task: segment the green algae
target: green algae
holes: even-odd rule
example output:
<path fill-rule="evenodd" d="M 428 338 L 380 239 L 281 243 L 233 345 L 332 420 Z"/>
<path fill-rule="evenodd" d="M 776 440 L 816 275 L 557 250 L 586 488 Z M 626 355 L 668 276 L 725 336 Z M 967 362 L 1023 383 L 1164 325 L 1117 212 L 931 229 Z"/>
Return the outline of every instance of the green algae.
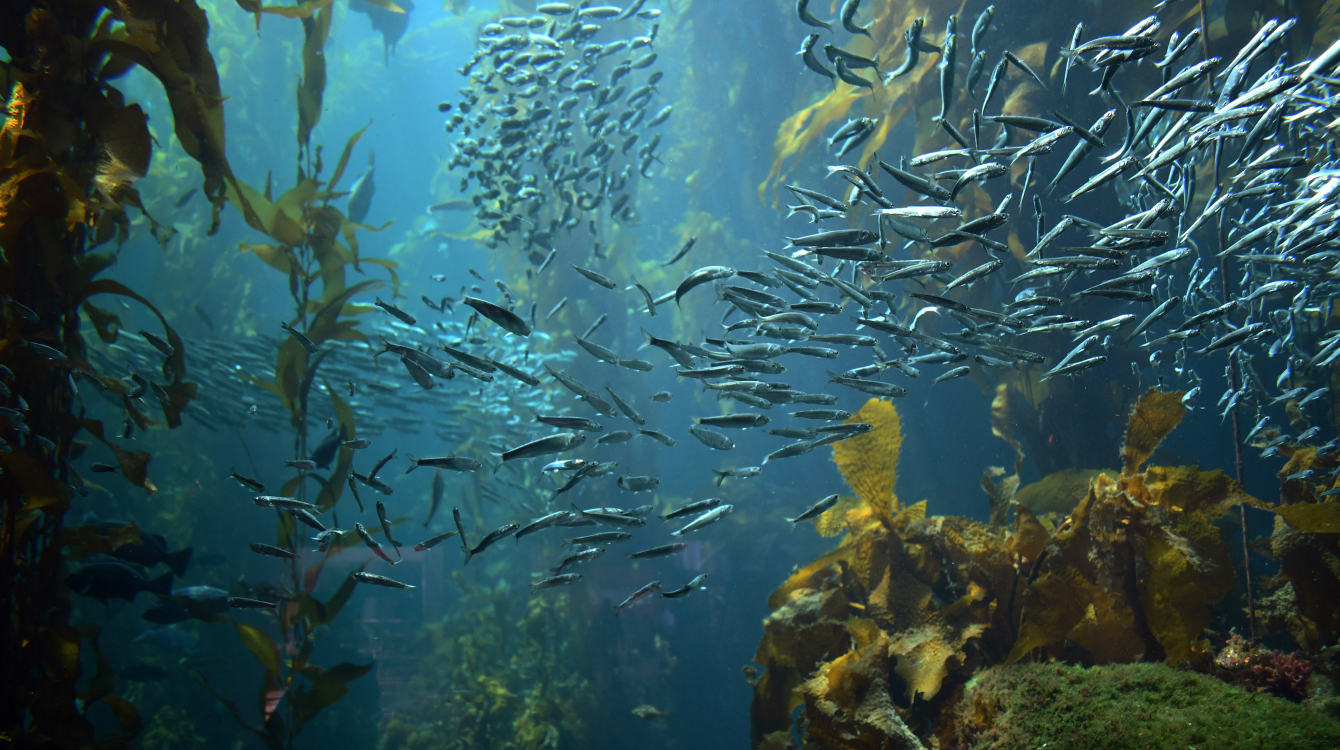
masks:
<path fill-rule="evenodd" d="M 1310 750 L 1340 746 L 1340 724 L 1309 708 L 1269 695 L 1249 693 L 1208 676 L 1155 664 L 1131 664 L 1084 668 L 1055 664 L 1023 664 L 989 669 L 970 682 L 956 708 L 953 728 L 962 748 L 974 750 L 1017 750 L 1051 747 L 1073 750 L 1184 750 L 1188 748 Z"/>

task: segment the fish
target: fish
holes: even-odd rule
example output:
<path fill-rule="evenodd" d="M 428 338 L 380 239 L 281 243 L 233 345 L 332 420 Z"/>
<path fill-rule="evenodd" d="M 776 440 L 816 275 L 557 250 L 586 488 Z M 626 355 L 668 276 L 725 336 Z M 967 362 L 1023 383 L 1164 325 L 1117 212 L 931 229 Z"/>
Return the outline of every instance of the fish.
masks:
<path fill-rule="evenodd" d="M 812 26 L 831 30 L 831 23 L 820 20 L 816 17 L 808 10 L 809 0 L 797 0 L 796 7 L 796 11 L 799 18 L 803 23 Z"/>
<path fill-rule="evenodd" d="M 661 590 L 661 596 L 664 598 L 682 598 L 695 591 L 707 589 L 702 585 L 709 575 L 704 572 L 694 577 L 690 582 L 679 588 L 668 591 Z"/>
<path fill-rule="evenodd" d="M 648 476 L 638 477 L 624 475 L 619 477 L 616 483 L 620 489 L 631 492 L 651 491 L 660 485 L 660 478 Z"/>
<path fill-rule="evenodd" d="M 374 298 L 375 305 L 394 317 L 408 325 L 412 326 L 417 325 L 417 320 L 412 316 L 395 306 L 384 302 L 378 297 Z"/>
<path fill-rule="evenodd" d="M 501 454 L 502 462 L 519 459 L 564 452 L 580 446 L 587 439 L 583 433 L 558 433 L 526 443 Z"/>
<path fill-rule="evenodd" d="M 606 550 L 602 547 L 589 547 L 566 556 L 557 566 L 550 569 L 550 573 L 555 575 L 560 574 L 567 569 L 572 566 L 588 562 L 602 555 Z"/>
<path fill-rule="evenodd" d="M 381 548 L 381 545 L 376 542 L 361 523 L 355 523 L 355 531 L 358 535 L 371 550 L 384 561 L 391 565 L 398 564 L 390 559 Z"/>
<path fill-rule="evenodd" d="M 706 266 L 692 272 L 676 287 L 674 299 L 678 306 L 686 293 L 697 287 L 710 282 L 730 277 L 735 274 L 735 269 L 724 266 Z"/>
<path fill-rule="evenodd" d="M 843 27 L 849 32 L 853 34 L 859 34 L 870 37 L 871 35 L 867 27 L 858 26 L 854 20 L 859 8 L 860 0 L 844 0 L 839 16 Z"/>
<path fill-rule="evenodd" d="M 589 280 L 607 289 L 615 289 L 618 285 L 609 278 L 598 273 L 574 264 L 570 264 L 574 270 Z"/>
<path fill-rule="evenodd" d="M 385 537 L 397 553 L 397 558 L 401 557 L 399 550 L 402 544 L 394 540 L 391 534 L 391 523 L 387 515 L 384 504 L 379 500 L 376 504 L 377 515 Z"/>
<path fill-rule="evenodd" d="M 611 396 L 614 403 L 623 414 L 634 423 L 640 426 L 645 424 L 646 420 L 636 411 L 632 405 L 619 397 L 612 389 L 609 384 L 605 385 L 606 390 Z"/>
<path fill-rule="evenodd" d="M 531 327 L 524 319 L 509 310 L 487 301 L 467 295 L 462 298 L 462 302 L 476 310 L 479 314 L 493 322 L 506 331 L 512 334 L 523 337 L 529 337 L 531 333 Z"/>
<path fill-rule="evenodd" d="M 695 425 L 704 425 L 727 428 L 735 428 L 739 429 L 753 427 L 760 427 L 769 423 L 770 419 L 767 415 L 759 414 L 728 414 L 705 417 L 694 417 Z"/>
<path fill-rule="evenodd" d="M 682 552 L 689 545 L 681 542 L 663 545 L 632 553 L 627 553 L 626 557 L 631 560 L 648 559 L 653 559 L 665 557 Z"/>
<path fill-rule="evenodd" d="M 351 222 L 361 224 L 368 214 L 375 191 L 375 152 L 369 149 L 367 169 L 353 183 L 346 206 L 346 215 Z"/>
<path fill-rule="evenodd" d="M 506 537 L 516 532 L 521 526 L 516 523 L 510 523 L 502 526 L 486 535 L 475 547 L 465 550 L 464 559 L 466 565 L 472 557 L 480 553 L 501 539 Z"/>
<path fill-rule="evenodd" d="M 318 345 L 310 340 L 307 336 L 281 321 L 280 326 L 310 354 L 317 354 L 320 350 Z"/>
<path fill-rule="evenodd" d="M 695 501 L 682 506 L 660 517 L 663 521 L 701 513 L 719 506 L 722 501 L 718 498 L 709 498 L 703 500 Z"/>
<path fill-rule="evenodd" d="M 347 483 L 358 506 L 360 512 L 363 512 L 363 506 L 360 495 L 358 493 L 355 474 L 351 473 L 347 478 Z"/>
<path fill-rule="evenodd" d="M 297 554 L 288 550 L 282 549 L 271 545 L 259 543 L 251 543 L 250 548 L 253 552 L 264 555 L 286 559 L 297 559 Z"/>
<path fill-rule="evenodd" d="M 813 518 L 818 516 L 836 505 L 841 496 L 834 494 L 824 498 L 813 505 L 794 518 L 787 518 L 786 521 L 792 524 L 792 529 L 796 528 L 799 522 Z"/>
<path fill-rule="evenodd" d="M 695 425 L 689 428 L 689 432 L 703 444 L 709 448 L 716 450 L 732 450 L 735 446 L 732 440 L 724 434 Z"/>
<path fill-rule="evenodd" d="M 359 571 L 355 571 L 349 575 L 357 582 L 375 585 L 388 588 L 392 588 L 408 590 L 416 588 L 416 586 L 397 581 L 384 576 Z"/>
<path fill-rule="evenodd" d="M 868 88 L 873 92 L 874 89 L 873 82 L 853 72 L 844 57 L 837 56 L 835 65 L 837 77 L 846 83 L 859 87 Z"/>
<path fill-rule="evenodd" d="M 657 579 L 639 589 L 622 602 L 613 606 L 613 610 L 616 616 L 628 608 L 649 597 L 654 593 L 659 591 L 661 582 Z"/>
<path fill-rule="evenodd" d="M 411 463 L 405 472 L 407 474 L 421 466 L 445 469 L 460 472 L 468 472 L 477 471 L 482 465 L 481 461 L 471 458 L 451 455 L 451 456 L 432 458 L 417 458 L 411 454 L 406 454 Z"/>
<path fill-rule="evenodd" d="M 677 262 L 687 255 L 696 242 L 697 236 L 690 236 L 681 247 L 681 248 L 672 255 L 670 259 L 662 263 L 662 267 L 667 267 Z M 801 3 L 808 2 L 808 0 L 797 0 Z M 817 34 L 814 38 L 817 39 Z"/>
<path fill-rule="evenodd" d="M 632 540 L 633 534 L 626 532 L 600 532 L 598 533 L 579 537 L 575 537 L 565 540 L 565 543 L 573 546 L 580 545 L 592 546 L 602 544 L 615 543 Z"/>
<path fill-rule="evenodd" d="M 607 525 L 622 528 L 636 528 L 645 526 L 645 519 L 621 513 L 608 512 L 602 509 L 582 510 L 573 505 L 573 509 L 582 517 L 603 525 Z"/>
<path fill-rule="evenodd" d="M 580 574 L 569 573 L 550 576 L 542 579 L 530 585 L 531 594 L 541 590 L 574 584 L 580 582 L 584 577 Z"/>
<path fill-rule="evenodd" d="M 66 577 L 65 582 L 70 591 L 76 594 L 93 598 L 105 603 L 112 598 L 118 598 L 133 602 L 139 593 L 145 592 L 165 597 L 170 595 L 173 575 L 170 571 L 150 580 L 132 564 L 116 560 L 85 563 L 75 572 Z"/>
<path fill-rule="evenodd" d="M 699 515 L 683 527 L 671 533 L 671 536 L 681 536 L 686 533 L 700 529 L 717 521 L 729 514 L 733 511 L 733 505 L 725 504 L 713 508 Z"/>

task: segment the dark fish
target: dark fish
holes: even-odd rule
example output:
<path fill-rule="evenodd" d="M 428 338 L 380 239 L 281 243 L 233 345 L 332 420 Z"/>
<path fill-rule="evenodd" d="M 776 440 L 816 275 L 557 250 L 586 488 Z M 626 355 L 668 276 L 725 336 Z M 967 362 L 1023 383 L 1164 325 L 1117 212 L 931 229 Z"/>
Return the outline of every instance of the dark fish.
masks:
<path fill-rule="evenodd" d="M 573 264 L 570 264 L 578 273 L 597 284 L 608 289 L 612 289 L 616 288 L 617 284 L 609 278 L 598 273 Z"/>
<path fill-rule="evenodd" d="M 668 591 L 661 590 L 661 596 L 664 598 L 681 598 L 698 590 L 705 590 L 703 583 L 708 577 L 708 573 L 703 573 L 696 576 L 687 584 L 682 587 Z"/>
<path fill-rule="evenodd" d="M 570 573 L 550 576 L 531 584 L 531 592 L 534 593 L 541 590 L 560 586 L 569 585 L 580 582 L 584 577 L 580 574 Z"/>
<path fill-rule="evenodd" d="M 389 564 L 394 565 L 398 563 L 391 560 L 384 552 L 379 544 L 372 537 L 361 523 L 355 523 L 355 532 L 376 555 Z"/>
<path fill-rule="evenodd" d="M 253 552 L 264 555 L 286 559 L 297 559 L 297 554 L 288 550 L 285 550 L 271 545 L 259 543 L 251 543 L 250 548 Z"/>
<path fill-rule="evenodd" d="M 658 546 L 649 549 L 627 554 L 627 559 L 652 559 L 666 557 L 683 551 L 689 545 L 681 542 Z"/>
<path fill-rule="evenodd" d="M 387 515 L 384 504 L 379 500 L 376 504 L 377 515 L 385 537 L 397 553 L 398 558 L 401 556 L 398 548 L 402 545 L 393 539 L 391 533 L 391 524 Z"/>
<path fill-rule="evenodd" d="M 558 453 L 573 449 L 585 442 L 586 436 L 581 433 L 558 433 L 522 445 L 516 448 L 504 452 L 501 456 L 503 462 L 511 460 Z"/>
<path fill-rule="evenodd" d="M 412 463 L 405 473 L 407 474 L 419 467 L 423 466 L 446 469 L 459 472 L 477 471 L 482 465 L 480 461 L 472 458 L 456 456 L 451 456 L 432 458 L 417 458 L 410 454 L 406 455 Z"/>
<path fill-rule="evenodd" d="M 147 592 L 165 597 L 170 595 L 173 575 L 170 571 L 154 579 L 148 579 L 133 565 L 119 561 L 104 561 L 85 564 L 78 571 L 66 577 L 66 584 L 73 593 L 97 599 L 105 603 L 110 598 L 118 598 L 133 602 L 138 593 Z"/>
<path fill-rule="evenodd" d="M 806 66 L 815 72 L 830 79 L 836 78 L 836 74 L 824 66 L 815 53 L 813 48 L 819 37 L 819 33 L 812 33 L 802 42 L 801 49 L 796 53 L 801 55 Z"/>
<path fill-rule="evenodd" d="M 140 532 L 140 542 L 121 545 L 109 553 L 112 557 L 149 568 L 161 563 L 165 565 L 179 578 L 184 576 L 192 558 L 193 548 L 187 547 L 171 553 L 167 548 L 167 542 L 164 536 L 157 534 Z M 126 525 L 118 521 L 105 521 L 98 525 L 112 524 L 118 527 Z"/>
<path fill-rule="evenodd" d="M 854 20 L 861 0 L 845 0 L 840 10 L 840 19 L 843 26 L 847 31 L 853 34 L 860 34 L 871 37 L 867 27 L 863 27 L 856 24 Z"/>
<path fill-rule="evenodd" d="M 808 10 L 809 0 L 797 0 L 796 9 L 799 19 L 805 24 L 816 27 L 820 27 L 831 30 L 831 23 L 820 20 L 816 17 Z"/>
<path fill-rule="evenodd" d="M 389 588 L 406 589 L 413 589 L 417 587 L 397 581 L 383 576 L 367 573 L 360 571 L 356 571 L 350 575 L 356 582 L 371 584 Z"/>
<path fill-rule="evenodd" d="M 836 494 L 824 498 L 794 518 L 785 519 L 792 524 L 793 530 L 799 522 L 816 517 L 834 506 L 838 501 L 840 496 Z"/>
<path fill-rule="evenodd" d="M 336 456 L 344 441 L 345 435 L 344 426 L 340 425 L 339 430 L 332 432 L 323 439 L 312 452 L 311 459 L 315 466 L 321 468 L 328 468 L 331 462 Z"/>
<path fill-rule="evenodd" d="M 357 489 L 357 485 L 355 481 L 355 477 L 352 472 L 347 479 L 347 483 L 358 506 L 360 512 L 363 512 L 363 505 Z"/>

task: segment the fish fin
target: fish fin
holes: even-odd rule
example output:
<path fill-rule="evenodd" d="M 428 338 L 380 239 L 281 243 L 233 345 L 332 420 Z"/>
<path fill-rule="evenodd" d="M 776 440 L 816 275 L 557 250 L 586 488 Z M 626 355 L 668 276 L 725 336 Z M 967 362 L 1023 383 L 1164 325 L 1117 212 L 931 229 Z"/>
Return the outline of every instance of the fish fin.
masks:
<path fill-rule="evenodd" d="M 407 456 L 411 462 L 410 466 L 405 473 L 407 474 L 419 467 L 419 459 L 410 454 L 407 453 Z"/>
<path fill-rule="evenodd" d="M 171 591 L 173 572 L 169 571 L 158 577 L 149 581 L 145 590 L 156 595 L 166 597 L 171 596 Z"/>
<path fill-rule="evenodd" d="M 176 577 L 180 578 L 184 576 L 191 559 L 193 552 L 193 548 L 189 547 L 165 555 L 164 562 L 170 569 Z"/>
<path fill-rule="evenodd" d="M 463 545 L 462 546 L 462 550 L 464 554 L 464 558 L 463 565 L 468 565 L 469 562 L 473 555 L 473 552 Z"/>

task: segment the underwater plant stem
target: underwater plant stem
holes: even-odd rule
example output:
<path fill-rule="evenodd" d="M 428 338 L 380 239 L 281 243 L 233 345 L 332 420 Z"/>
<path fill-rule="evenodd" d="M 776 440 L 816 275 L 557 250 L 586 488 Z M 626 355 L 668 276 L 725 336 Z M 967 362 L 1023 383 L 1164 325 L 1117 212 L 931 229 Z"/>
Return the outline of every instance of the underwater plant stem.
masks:
<path fill-rule="evenodd" d="M 1207 18 L 1207 0 L 1200 0 L 1199 5 L 1199 20 L 1201 32 L 1202 60 L 1208 60 L 1210 56 L 1208 46 L 1209 30 L 1209 26 Z"/>
<path fill-rule="evenodd" d="M 1251 567 L 1249 537 L 1246 508 L 1245 504 L 1239 504 L 1239 516 L 1243 553 L 1243 566 L 1248 606 L 1250 635 L 1254 641 L 1257 637 L 1256 614 Z M 1234 453 L 1235 476 L 1240 486 L 1243 481 L 1243 455 L 1240 416 L 1236 405 L 1231 412 Z M 1239 386 L 1239 376 L 1236 360 L 1230 351 L 1228 364 L 1229 388 L 1235 392 Z M 1227 258 L 1221 256 L 1219 270 L 1222 283 L 1222 298 L 1226 301 L 1230 298 L 1229 279 L 1227 272 Z M 1223 233 L 1222 219 L 1216 223 L 1216 237 L 1220 254 L 1223 250 Z M 1204 5 L 1202 0 L 1202 15 L 1204 12 Z"/>

